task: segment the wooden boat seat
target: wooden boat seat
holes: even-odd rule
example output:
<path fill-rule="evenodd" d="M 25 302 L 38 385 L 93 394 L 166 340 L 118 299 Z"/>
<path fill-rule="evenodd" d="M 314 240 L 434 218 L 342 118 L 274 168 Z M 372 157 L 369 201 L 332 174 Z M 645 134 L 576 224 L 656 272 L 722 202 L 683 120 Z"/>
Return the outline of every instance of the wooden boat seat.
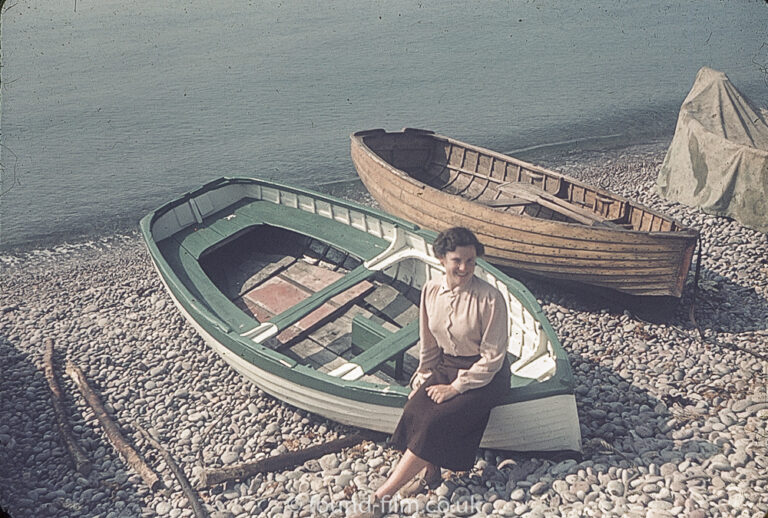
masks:
<path fill-rule="evenodd" d="M 499 191 L 519 199 L 527 200 L 531 203 L 535 203 L 561 214 L 580 223 L 595 226 L 618 226 L 611 223 L 603 217 L 590 210 L 569 202 L 531 184 L 520 182 L 509 182 L 498 185 Z"/>
<path fill-rule="evenodd" d="M 352 324 L 351 341 L 353 348 L 365 351 L 369 350 L 377 345 L 381 341 L 394 333 L 380 324 L 361 314 L 356 314 L 352 320 Z M 400 379 L 403 375 L 403 370 L 405 349 L 395 354 L 394 358 L 386 363 L 392 370 L 395 379 Z"/>
<path fill-rule="evenodd" d="M 502 197 L 494 200 L 484 201 L 482 203 L 489 207 L 500 208 L 529 205 L 533 203 L 533 201 L 521 198 L 515 197 Z"/>
<path fill-rule="evenodd" d="M 239 333 L 245 333 L 258 326 L 259 322 L 255 319 L 246 314 L 218 289 L 203 270 L 197 258 L 178 241 L 172 237 L 157 244 L 162 254 L 183 283 L 183 288 L 190 292 L 190 300 L 199 305 L 199 309 L 211 314 L 210 320 L 225 332 L 233 330 Z"/>
<path fill-rule="evenodd" d="M 330 219 L 325 220 L 322 225 L 317 225 L 317 216 L 300 209 L 265 201 L 255 202 L 247 199 L 208 216 L 200 224 L 188 227 L 176 235 L 182 244 L 194 257 L 198 258 L 207 250 L 213 246 L 248 228 L 262 224 L 283 228 L 302 234 L 308 235 L 342 250 L 346 250 L 364 261 L 373 258 L 385 250 L 389 244 L 387 240 L 375 236 L 369 233 L 363 234 L 343 223 Z"/>
<path fill-rule="evenodd" d="M 521 363 L 519 361 L 514 363 L 511 368 L 513 374 L 518 377 L 523 378 L 534 379 L 541 382 L 551 377 L 555 374 L 557 366 L 556 359 L 551 355 L 547 354 L 543 354 L 532 360 L 527 360 Z"/>
<path fill-rule="evenodd" d="M 416 320 L 411 322 L 396 332 L 390 334 L 368 350 L 356 356 L 343 365 L 332 371 L 328 375 L 340 377 L 347 381 L 355 380 L 378 369 L 384 363 L 403 353 L 419 341 L 419 322 Z"/>

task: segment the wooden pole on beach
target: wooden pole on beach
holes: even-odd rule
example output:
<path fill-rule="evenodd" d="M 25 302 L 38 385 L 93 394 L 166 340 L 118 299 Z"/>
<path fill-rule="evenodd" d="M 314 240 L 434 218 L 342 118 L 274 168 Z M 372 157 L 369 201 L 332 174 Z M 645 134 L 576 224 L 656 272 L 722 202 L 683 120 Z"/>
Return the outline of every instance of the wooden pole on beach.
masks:
<path fill-rule="evenodd" d="M 138 473 L 152 491 L 156 490 L 161 484 L 159 477 L 145 462 L 137 452 L 129 444 L 123 436 L 115 423 L 108 415 L 99 398 L 90 387 L 84 374 L 80 368 L 69 360 L 66 366 L 66 372 L 73 379 L 104 430 L 108 438 L 115 448 L 122 456 L 131 468 Z"/>
<path fill-rule="evenodd" d="M 192 487 L 184 471 L 180 468 L 171 455 L 159 442 L 153 438 L 147 430 L 138 423 L 133 424 L 138 430 L 151 445 L 158 450 L 168 466 L 176 477 L 194 513 L 197 518 L 207 518 L 209 515 L 200 502 L 197 494 Z"/>
<path fill-rule="evenodd" d="M 326 443 L 313 446 L 296 451 L 292 451 L 282 454 L 264 458 L 253 462 L 218 468 L 205 469 L 200 475 L 201 487 L 210 487 L 223 482 L 231 480 L 244 479 L 259 473 L 277 471 L 306 462 L 308 460 L 339 451 L 345 448 L 353 446 L 365 440 L 371 439 L 372 434 L 356 433 Z"/>
<path fill-rule="evenodd" d="M 73 460 L 76 470 L 84 475 L 89 474 L 92 468 L 91 462 L 82 448 L 77 442 L 69 425 L 63 402 L 63 395 L 58 382 L 53 366 L 53 355 L 54 345 L 52 339 L 48 338 L 45 340 L 44 363 L 44 371 L 51 393 L 52 403 L 56 419 L 62 439 Z"/>

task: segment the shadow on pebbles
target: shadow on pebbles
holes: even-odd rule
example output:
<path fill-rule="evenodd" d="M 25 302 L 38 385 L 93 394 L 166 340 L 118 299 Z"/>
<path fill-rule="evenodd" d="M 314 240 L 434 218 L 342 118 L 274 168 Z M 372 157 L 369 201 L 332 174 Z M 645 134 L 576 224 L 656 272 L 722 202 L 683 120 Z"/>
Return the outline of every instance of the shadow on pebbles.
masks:
<path fill-rule="evenodd" d="M 564 173 L 595 183 L 669 214 L 702 232 L 704 246 L 695 316 L 705 338 L 689 321 L 693 272 L 681 300 L 624 299 L 603 292 L 527 280 L 568 352 L 577 382 L 576 393 L 584 445 L 583 458 L 569 459 L 480 451 L 472 472 L 451 474 L 438 489 L 400 502 L 400 514 L 475 516 L 738 516 L 762 518 L 768 510 L 768 238 L 729 220 L 710 216 L 657 197 L 652 188 L 664 151 L 658 144 L 561 157 L 548 165 Z M 192 516 L 191 508 L 167 465 L 137 431 L 134 422 L 146 427 L 170 452 L 195 485 L 200 467 L 224 466 L 321 443 L 355 431 L 283 404 L 250 385 L 211 352 L 176 310 L 162 286 L 136 233 L 127 233 L 90 241 L 0 256 L 0 506 L 15 518 L 33 516 L 72 517 Z M 342 516 L 383 481 L 399 457 L 383 443 L 367 442 L 290 469 L 198 491 L 212 517 L 270 516 Z M 113 450 L 70 378 L 62 373 L 66 359 L 79 364 L 124 434 L 164 480 L 164 488 L 152 493 Z M 43 371 L 43 343 L 48 337 L 55 343 L 55 363 L 76 436 L 95 465 L 87 477 L 76 472 L 60 440 Z"/>

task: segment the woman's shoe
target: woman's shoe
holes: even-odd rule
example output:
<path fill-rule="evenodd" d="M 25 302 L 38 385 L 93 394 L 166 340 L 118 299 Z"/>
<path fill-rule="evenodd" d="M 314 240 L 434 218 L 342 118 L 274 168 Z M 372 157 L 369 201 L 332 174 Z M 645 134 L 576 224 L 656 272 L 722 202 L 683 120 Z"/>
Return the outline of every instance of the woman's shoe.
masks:
<path fill-rule="evenodd" d="M 424 492 L 428 489 L 433 490 L 440 486 L 442 482 L 442 476 L 439 468 L 433 475 L 428 478 L 427 479 L 426 468 L 422 472 L 400 489 L 399 493 L 402 498 L 408 498 Z"/>

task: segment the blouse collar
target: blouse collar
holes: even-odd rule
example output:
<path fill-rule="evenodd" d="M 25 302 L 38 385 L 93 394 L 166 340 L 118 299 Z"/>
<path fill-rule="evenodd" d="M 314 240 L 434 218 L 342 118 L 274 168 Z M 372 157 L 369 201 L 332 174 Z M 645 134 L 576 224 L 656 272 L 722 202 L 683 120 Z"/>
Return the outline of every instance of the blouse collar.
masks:
<path fill-rule="evenodd" d="M 469 282 L 460 285 L 452 289 L 449 288 L 447 284 L 447 276 L 444 274 L 441 283 L 439 293 L 458 293 L 469 290 L 472 285 L 475 281 L 475 275 L 473 275 Z"/>

